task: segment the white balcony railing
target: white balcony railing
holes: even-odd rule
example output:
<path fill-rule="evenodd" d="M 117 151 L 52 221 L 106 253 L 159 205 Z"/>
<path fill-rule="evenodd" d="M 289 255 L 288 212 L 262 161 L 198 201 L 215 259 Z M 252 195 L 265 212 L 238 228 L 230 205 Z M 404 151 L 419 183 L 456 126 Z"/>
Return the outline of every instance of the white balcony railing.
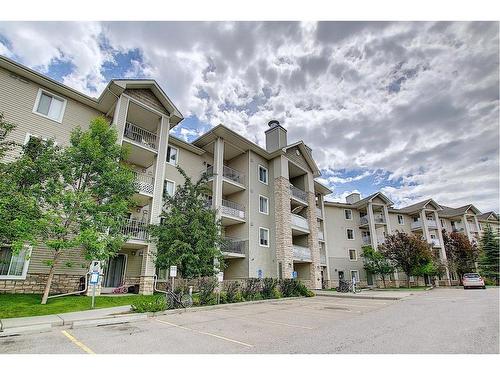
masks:
<path fill-rule="evenodd" d="M 317 207 L 316 208 L 316 216 L 320 218 L 322 218 L 323 217 L 321 208 Z"/>
<path fill-rule="evenodd" d="M 141 240 L 145 241 L 148 240 L 148 236 L 147 229 L 148 225 L 146 222 L 134 219 L 125 219 L 121 225 L 120 230 L 122 234 L 130 239 L 137 240 Z"/>
<path fill-rule="evenodd" d="M 148 175 L 144 173 L 136 172 L 134 170 L 135 180 L 135 185 L 136 191 L 152 195 L 154 191 L 154 177 L 150 175 Z"/>
<path fill-rule="evenodd" d="M 411 224 L 411 229 L 413 230 L 422 228 L 422 222 L 419 218 L 417 221 L 413 221 Z M 433 229 L 437 228 L 437 225 L 436 221 L 431 219 L 427 219 L 427 227 Z"/>
<path fill-rule="evenodd" d="M 224 165 L 223 168 L 223 177 L 227 179 L 237 183 L 241 185 L 245 185 L 245 174 L 237 170 L 230 167 Z M 214 174 L 214 170 L 213 166 L 209 166 L 205 171 L 202 172 L 207 174 L 208 178 L 211 178 Z"/>
<path fill-rule="evenodd" d="M 307 193 L 291 184 L 290 185 L 290 192 L 292 196 L 293 197 L 307 203 Z"/>
<path fill-rule="evenodd" d="M 221 213 L 225 215 L 230 216 L 241 219 L 245 219 L 245 206 L 242 205 L 235 202 L 224 199 L 222 199 L 222 202 Z"/>
<path fill-rule="evenodd" d="M 327 264 L 327 260 L 326 253 L 324 249 L 321 249 L 320 252 L 320 262 L 322 265 L 326 265 Z"/>
<path fill-rule="evenodd" d="M 294 243 L 293 248 L 293 256 L 295 260 L 310 261 L 311 261 L 311 252 L 309 248 L 307 247 L 296 245 Z"/>
<path fill-rule="evenodd" d="M 309 230 L 309 225 L 307 219 L 299 215 L 291 213 L 291 222 L 292 226 L 294 226 L 308 230 Z"/>
<path fill-rule="evenodd" d="M 125 137 L 151 149 L 157 150 L 157 135 L 154 133 L 138 126 L 129 122 L 126 122 L 125 127 L 124 133 L 124 137 Z"/>
<path fill-rule="evenodd" d="M 384 224 L 385 222 L 385 218 L 383 215 L 379 214 L 375 215 L 374 216 L 374 222 L 380 224 Z M 368 223 L 368 215 L 365 215 L 360 218 L 360 225 L 367 225 Z"/>
<path fill-rule="evenodd" d="M 324 241 L 324 232 L 320 231 L 318 231 L 318 239 L 322 241 Z"/>

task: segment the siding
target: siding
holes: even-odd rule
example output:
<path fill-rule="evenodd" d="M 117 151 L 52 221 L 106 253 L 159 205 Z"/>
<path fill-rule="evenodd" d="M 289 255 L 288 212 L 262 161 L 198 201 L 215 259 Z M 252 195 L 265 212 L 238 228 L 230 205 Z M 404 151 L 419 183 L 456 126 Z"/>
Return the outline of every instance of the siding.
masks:
<path fill-rule="evenodd" d="M 133 98 L 164 114 L 169 115 L 169 112 L 165 109 L 161 103 L 152 92 L 148 89 L 126 89 L 124 93 L 132 98 Z"/>
<path fill-rule="evenodd" d="M 300 166 L 307 171 L 312 173 L 312 171 L 309 166 L 308 164 L 302 155 L 302 153 L 299 155 L 296 154 L 296 150 L 300 151 L 298 147 L 294 147 L 292 148 L 287 150 L 286 153 L 286 157 L 293 162 Z"/>

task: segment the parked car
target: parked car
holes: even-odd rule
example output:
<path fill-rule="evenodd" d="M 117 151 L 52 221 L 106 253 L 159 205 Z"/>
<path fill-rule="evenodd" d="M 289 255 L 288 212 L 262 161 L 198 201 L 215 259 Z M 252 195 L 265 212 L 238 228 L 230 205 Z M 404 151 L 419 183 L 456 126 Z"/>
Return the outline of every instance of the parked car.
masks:
<path fill-rule="evenodd" d="M 462 282 L 464 289 L 473 288 L 479 288 L 486 289 L 484 281 L 481 276 L 477 273 L 467 273 L 463 275 Z"/>

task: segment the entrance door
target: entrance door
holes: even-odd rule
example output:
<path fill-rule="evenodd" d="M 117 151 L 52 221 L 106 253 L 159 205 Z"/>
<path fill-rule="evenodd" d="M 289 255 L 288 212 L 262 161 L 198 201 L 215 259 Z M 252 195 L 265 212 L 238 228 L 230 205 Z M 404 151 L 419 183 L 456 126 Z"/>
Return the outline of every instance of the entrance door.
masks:
<path fill-rule="evenodd" d="M 121 285 L 123 280 L 124 268 L 125 270 L 126 256 L 123 254 L 119 254 L 114 257 L 109 259 L 106 271 L 104 287 L 117 287 Z"/>
<path fill-rule="evenodd" d="M 371 273 L 369 272 L 366 273 L 367 277 L 367 285 L 373 286 L 373 277 Z"/>

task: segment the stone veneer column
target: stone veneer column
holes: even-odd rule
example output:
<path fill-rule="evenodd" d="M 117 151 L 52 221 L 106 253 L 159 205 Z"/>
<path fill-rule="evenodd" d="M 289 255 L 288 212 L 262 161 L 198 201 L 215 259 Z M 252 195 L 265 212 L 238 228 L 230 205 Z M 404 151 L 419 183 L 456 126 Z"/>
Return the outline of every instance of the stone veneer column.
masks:
<path fill-rule="evenodd" d="M 310 274 L 310 287 L 314 289 L 321 289 L 321 277 L 320 254 L 319 244 L 318 229 L 318 222 L 316 212 L 315 196 L 313 192 L 308 192 L 308 200 L 307 198 L 308 206 L 306 211 L 307 213 L 307 219 L 309 227 L 308 244 L 311 254 L 311 262 L 309 274 Z"/>
<path fill-rule="evenodd" d="M 293 252 L 291 222 L 290 197 L 290 184 L 289 180 L 281 176 L 274 180 L 275 217 L 276 225 L 276 257 L 279 277 L 279 263 L 282 263 L 282 278 L 287 279 L 292 277 L 293 267 Z"/>
<path fill-rule="evenodd" d="M 442 229 L 441 222 L 439 218 L 438 213 L 437 211 L 433 211 L 434 217 L 435 222 L 436 220 L 436 225 L 438 234 L 439 244 L 440 242 L 439 252 L 440 258 L 443 262 L 445 265 L 445 272 L 446 278 L 444 281 L 447 286 L 451 286 L 451 282 L 448 265 L 446 253 L 444 245 L 444 242 L 442 234 Z"/>

